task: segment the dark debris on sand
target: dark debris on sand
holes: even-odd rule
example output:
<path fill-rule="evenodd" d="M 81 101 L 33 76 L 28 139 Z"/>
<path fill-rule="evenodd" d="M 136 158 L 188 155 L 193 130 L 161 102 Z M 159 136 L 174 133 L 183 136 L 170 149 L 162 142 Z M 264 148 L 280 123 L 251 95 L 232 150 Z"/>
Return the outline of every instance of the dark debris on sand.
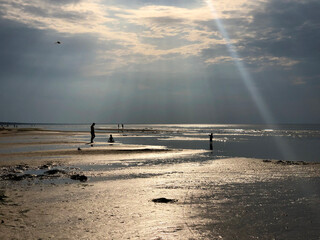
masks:
<path fill-rule="evenodd" d="M 296 161 L 298 162 L 292 161 L 282 161 L 280 160 L 276 162 L 276 164 L 289 165 L 308 165 L 306 162 L 302 161 Z"/>
<path fill-rule="evenodd" d="M 63 177 L 68 177 L 73 180 L 78 180 L 82 182 L 86 182 L 88 180 L 87 176 L 74 173 L 74 172 L 70 173 L 64 170 L 55 168 L 51 169 L 53 167 L 57 165 L 53 163 L 47 163 L 47 164 L 34 168 L 32 168 L 27 165 L 20 165 L 0 168 L 0 180 L 19 181 L 26 180 L 30 180 L 39 179 L 37 180 L 51 179 Z M 43 172 L 43 174 L 37 174 L 39 175 L 33 174 L 25 173 L 25 171 L 36 170 L 34 171 L 41 170 L 45 170 L 43 169 L 47 169 L 49 170 Z"/>
<path fill-rule="evenodd" d="M 311 165 L 320 164 L 318 163 L 313 162 L 297 161 L 292 161 L 276 160 L 272 160 L 267 159 L 263 160 L 263 162 L 268 163 L 270 163 L 282 165 Z"/>
<path fill-rule="evenodd" d="M 151 202 L 160 203 L 173 203 L 179 201 L 175 199 L 160 198 L 156 198 L 151 200 L 153 201 Z"/>
<path fill-rule="evenodd" d="M 73 180 L 79 180 L 81 182 L 86 182 L 88 178 L 84 175 L 74 174 L 75 175 L 71 175 L 70 178 Z"/>
<path fill-rule="evenodd" d="M 36 175 L 28 174 L 18 175 L 13 173 L 9 173 L 9 174 L 2 175 L 1 174 L 0 179 L 5 180 L 20 181 L 26 179 L 32 179 L 37 177 Z"/>
<path fill-rule="evenodd" d="M 49 170 L 45 172 L 44 173 L 44 174 L 49 175 L 53 175 L 61 173 L 62 174 L 66 174 L 66 171 L 57 169 L 51 169 L 53 170 Z"/>

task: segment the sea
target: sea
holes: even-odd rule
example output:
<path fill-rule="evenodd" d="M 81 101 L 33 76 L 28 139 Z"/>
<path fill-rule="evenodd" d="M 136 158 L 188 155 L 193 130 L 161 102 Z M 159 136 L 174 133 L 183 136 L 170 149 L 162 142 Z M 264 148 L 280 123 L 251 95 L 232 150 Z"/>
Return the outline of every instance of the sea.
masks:
<path fill-rule="evenodd" d="M 118 124 L 96 124 L 95 128 L 97 133 L 96 142 L 106 142 L 110 134 L 114 134 L 122 137 L 115 137 L 116 142 L 121 144 L 133 144 L 163 146 L 172 149 L 197 149 L 207 150 L 211 158 L 243 157 L 291 161 L 320 162 L 320 124 L 293 124 L 271 125 L 235 124 L 124 124 L 124 132 L 121 123 L 118 131 Z M 90 124 L 30 124 L 26 125 L 18 125 L 18 127 L 35 127 L 49 130 L 70 131 L 80 131 L 84 134 L 83 138 L 89 141 L 90 137 Z M 209 135 L 213 133 L 213 140 L 210 144 Z M 142 131 L 125 131 L 138 129 Z"/>

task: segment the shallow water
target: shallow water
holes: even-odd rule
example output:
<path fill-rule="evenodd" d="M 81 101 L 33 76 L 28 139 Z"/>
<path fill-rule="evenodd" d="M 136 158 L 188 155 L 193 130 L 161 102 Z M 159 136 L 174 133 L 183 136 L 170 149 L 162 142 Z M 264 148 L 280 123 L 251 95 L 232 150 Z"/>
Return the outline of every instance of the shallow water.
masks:
<path fill-rule="evenodd" d="M 121 129 L 117 130 L 117 124 L 96 124 L 96 129 L 97 137 L 95 138 L 96 144 L 106 144 L 109 134 L 114 134 L 116 143 L 150 145 L 155 145 L 164 146 L 169 148 L 188 149 L 198 149 L 211 150 L 213 155 L 217 157 L 242 157 L 271 159 L 316 162 L 320 162 L 320 125 L 279 125 L 275 126 L 263 125 L 228 125 L 218 124 L 151 124 L 147 125 L 137 124 L 125 124 L 123 133 Z M 90 125 L 84 124 L 80 125 L 34 125 L 31 127 L 38 127 L 51 130 L 76 131 L 83 131 L 83 133 L 73 136 L 64 136 L 69 141 L 79 141 L 88 142 L 90 137 L 89 134 Z M 64 149 L 82 147 L 88 147 L 84 144 L 52 144 L 49 146 L 27 146 L 4 149 L 0 147 L 0 153 L 42 150 Z M 0 138 L 0 144 L 4 141 L 11 142 L 20 141 L 30 141 L 24 138 L 14 139 L 7 138 L 5 140 Z M 209 142 L 209 135 L 211 132 L 214 136 L 212 146 Z M 126 130 L 140 129 L 145 131 L 126 131 Z M 46 140 L 39 138 L 31 140 L 36 141 Z M 19 127 L 30 127 L 27 124 Z M 61 137 L 55 137 L 61 140 Z"/>

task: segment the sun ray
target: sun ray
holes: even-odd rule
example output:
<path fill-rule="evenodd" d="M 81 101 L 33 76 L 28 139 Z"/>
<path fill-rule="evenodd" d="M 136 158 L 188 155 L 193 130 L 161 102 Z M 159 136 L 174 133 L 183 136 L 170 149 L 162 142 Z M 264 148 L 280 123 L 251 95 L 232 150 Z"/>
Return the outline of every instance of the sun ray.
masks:
<path fill-rule="evenodd" d="M 255 85 L 253 79 L 247 70 L 238 53 L 235 46 L 233 45 L 228 33 L 224 27 L 221 18 L 220 20 L 212 0 L 204 0 L 205 3 L 209 8 L 213 18 L 220 33 L 224 39 L 229 53 L 236 67 L 239 72 L 241 79 L 246 87 L 253 101 L 256 105 L 265 123 L 271 126 L 275 126 L 276 122 L 272 114 L 264 100 L 259 90 Z M 275 140 L 284 157 L 294 159 L 294 154 L 292 149 L 288 145 L 285 141 L 279 138 L 275 138 Z"/>

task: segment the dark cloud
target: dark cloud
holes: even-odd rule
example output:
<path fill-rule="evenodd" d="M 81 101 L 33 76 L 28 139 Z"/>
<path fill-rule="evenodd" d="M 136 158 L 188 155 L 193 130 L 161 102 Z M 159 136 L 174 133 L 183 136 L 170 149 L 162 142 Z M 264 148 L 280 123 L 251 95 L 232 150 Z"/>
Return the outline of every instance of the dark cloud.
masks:
<path fill-rule="evenodd" d="M 316 84 L 313 79 L 318 79 L 320 72 L 319 66 L 320 62 L 320 45 L 317 43 L 320 38 L 320 16 L 318 13 L 320 10 L 320 2 L 311 0 L 305 1 L 297 1 L 293 0 L 287 1 L 280 1 L 272 0 L 261 5 L 250 13 L 253 17 L 252 21 L 242 20 L 234 18 L 223 20 L 222 23 L 229 35 L 231 40 L 236 40 L 234 46 L 237 51 L 248 67 L 258 79 L 266 79 L 261 76 L 277 73 L 276 79 L 284 78 L 291 80 L 286 80 L 287 84 L 297 76 L 303 78 L 306 84 Z M 205 58 L 216 57 L 220 55 L 225 56 L 230 55 L 220 46 L 215 46 L 210 49 L 205 49 L 202 53 Z M 213 31 L 217 31 L 218 29 L 215 21 L 201 22 Z M 262 72 L 258 74 L 255 73 L 259 68 Z M 262 82 L 258 80 L 258 85 Z"/>
<path fill-rule="evenodd" d="M 12 21 L 0 18 L 0 43 L 2 47 L 0 49 L 0 84 L 2 90 L 0 94 L 0 108 L 3 109 L 1 116 L 2 120 L 6 119 L 9 121 L 43 121 L 50 122 L 63 120 L 60 114 L 67 112 L 67 107 L 78 108 L 72 103 L 76 100 L 73 91 L 75 83 L 85 79 L 79 69 L 83 69 L 93 61 L 97 45 L 96 41 L 89 36 L 72 36 L 62 35 L 52 31 L 34 29 L 22 24 Z M 65 119 L 71 121 L 71 115 L 66 114 Z M 62 45 L 54 44 L 57 40 L 61 41 Z"/>
<path fill-rule="evenodd" d="M 52 31 L 42 30 L 30 28 L 25 25 L 8 20 L 0 19 L 0 42 L 1 46 L 0 51 L 1 56 L 0 61 L 0 66 L 1 76 L 0 81 L 6 81 L 9 79 L 26 79 L 31 78 L 34 80 L 40 79 L 45 82 L 48 79 L 55 79 L 58 81 L 64 78 L 75 78 L 80 74 L 79 70 L 89 66 L 95 59 L 97 50 L 106 49 L 106 47 L 102 48 L 97 39 L 89 35 L 79 34 L 73 35 L 63 34 Z M 60 41 L 62 44 L 55 44 L 56 41 Z"/>
<path fill-rule="evenodd" d="M 320 26 L 319 28 L 320 17 L 319 13 L 320 9 L 320 1 L 280 1 L 272 0 L 263 7 L 263 11 L 254 12 L 254 18 L 250 26 L 251 31 L 255 32 L 255 39 L 245 39 L 246 43 L 248 47 L 257 48 L 266 53 L 274 56 L 291 58 L 304 61 L 314 60 L 319 61 L 320 47 L 317 40 L 320 38 Z"/>
<path fill-rule="evenodd" d="M 306 72 L 315 71 L 313 67 L 314 63 L 318 64 L 320 59 L 320 46 L 317 39 L 320 39 L 320 26 L 319 28 L 320 17 L 319 13 L 320 9 L 320 2 L 312 0 L 304 1 L 294 1 L 296 0 L 283 1 L 271 0 L 262 4 L 251 12 L 253 19 L 249 21 L 243 18 L 232 18 L 221 20 L 222 25 L 226 29 L 231 40 L 236 40 L 235 46 L 242 58 L 254 58 L 270 56 L 301 62 L 297 67 L 302 69 L 306 69 Z M 199 22 L 213 31 L 219 31 L 215 21 Z M 258 62 L 251 67 L 257 67 L 259 64 L 267 66 L 266 62 L 254 60 Z"/>
<path fill-rule="evenodd" d="M 216 45 L 212 48 L 208 48 L 204 49 L 201 51 L 201 55 L 204 59 L 213 58 L 221 56 L 229 56 L 229 53 L 227 49 L 227 47 L 228 46 L 220 44 L 222 45 Z"/>
<path fill-rule="evenodd" d="M 39 7 L 27 5 L 27 6 L 20 5 L 19 8 L 21 8 L 22 11 L 30 13 L 33 15 L 35 15 L 43 17 L 47 17 L 49 12 L 49 11 L 50 10 Z"/>

